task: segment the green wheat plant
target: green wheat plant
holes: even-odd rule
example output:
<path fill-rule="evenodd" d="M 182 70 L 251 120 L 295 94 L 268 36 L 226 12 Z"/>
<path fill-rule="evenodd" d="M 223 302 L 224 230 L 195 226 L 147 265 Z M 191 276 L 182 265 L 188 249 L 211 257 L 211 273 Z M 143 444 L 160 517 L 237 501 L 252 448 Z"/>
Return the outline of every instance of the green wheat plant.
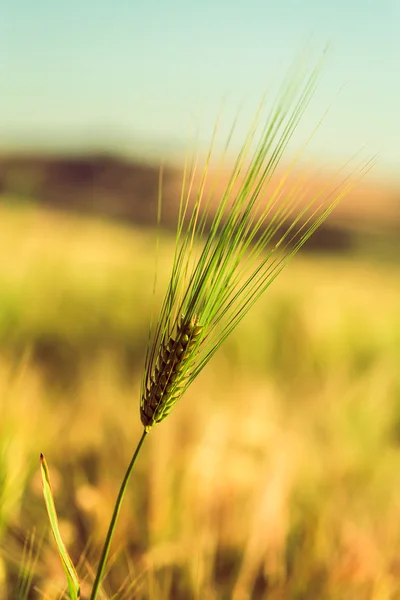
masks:
<path fill-rule="evenodd" d="M 185 166 L 178 214 L 174 253 L 168 286 L 157 318 L 151 326 L 140 395 L 140 415 L 143 431 L 120 488 L 89 600 L 96 600 L 100 591 L 113 535 L 128 482 L 144 441 L 152 429 L 167 417 L 214 354 L 291 259 L 327 217 L 354 184 L 372 165 L 361 161 L 347 176 L 344 169 L 337 173 L 342 181 L 338 186 L 333 179 L 310 197 L 304 178 L 293 178 L 296 163 L 309 140 L 282 173 L 281 163 L 293 135 L 313 96 L 321 74 L 320 64 L 304 75 L 296 64 L 283 83 L 276 99 L 265 117 L 265 101 L 256 114 L 227 178 L 223 175 L 225 163 L 230 160 L 229 151 L 235 131 L 234 125 L 228 135 L 217 170 L 212 169 L 217 127 L 203 167 L 199 169 L 197 160 Z M 70 598 L 79 596 L 79 586 L 67 554 L 60 539 L 58 543 L 71 588 L 75 589 Z M 47 467 L 44 476 L 48 479 Z"/>

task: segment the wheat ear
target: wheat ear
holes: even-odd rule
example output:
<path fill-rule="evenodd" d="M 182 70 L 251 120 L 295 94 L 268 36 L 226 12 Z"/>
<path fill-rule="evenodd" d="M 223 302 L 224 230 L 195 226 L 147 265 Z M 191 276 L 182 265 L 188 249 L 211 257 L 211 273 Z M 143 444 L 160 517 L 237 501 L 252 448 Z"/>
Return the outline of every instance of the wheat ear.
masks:
<path fill-rule="evenodd" d="M 196 351 L 201 339 L 203 328 L 199 323 L 196 314 L 189 321 L 182 315 L 177 327 L 176 335 L 171 335 L 159 348 L 154 370 L 149 377 L 149 381 L 142 396 L 140 410 L 141 420 L 147 432 L 167 416 L 182 394 L 185 383 L 188 377 L 188 367 L 195 356 Z"/>

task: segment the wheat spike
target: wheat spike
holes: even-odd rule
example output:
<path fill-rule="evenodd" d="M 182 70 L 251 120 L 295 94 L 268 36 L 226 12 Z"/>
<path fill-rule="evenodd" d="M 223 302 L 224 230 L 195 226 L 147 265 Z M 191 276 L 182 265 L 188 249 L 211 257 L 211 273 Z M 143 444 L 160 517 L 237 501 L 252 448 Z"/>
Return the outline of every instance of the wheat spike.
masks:
<path fill-rule="evenodd" d="M 165 418 L 170 412 L 172 408 L 182 394 L 182 386 L 188 376 L 187 367 L 199 344 L 203 327 L 199 325 L 197 315 L 188 320 L 182 316 L 175 335 L 171 335 L 160 347 L 153 371 L 148 381 L 142 397 L 140 414 L 142 422 L 146 430 L 150 430 L 152 426 Z"/>
<path fill-rule="evenodd" d="M 174 251 L 170 279 L 155 325 L 150 330 L 142 380 L 140 410 L 142 423 L 147 431 L 167 416 L 173 407 L 222 344 L 288 263 L 356 182 L 371 166 L 371 162 L 362 160 L 352 176 L 343 174 L 344 167 L 318 190 L 307 190 L 307 177 L 295 175 L 295 168 L 309 139 L 281 173 L 277 172 L 289 143 L 313 95 L 320 77 L 319 62 L 311 72 L 295 69 L 284 80 L 276 102 L 263 101 L 227 177 L 222 192 L 218 192 L 218 182 L 224 171 L 223 167 L 234 128 L 229 133 L 223 157 L 215 175 L 209 170 L 213 155 L 214 139 L 202 167 L 195 156 L 193 165 L 186 164 L 184 168 Z M 343 179 L 339 184 L 334 181 L 339 174 Z M 261 126 L 261 136 L 256 135 Z"/>

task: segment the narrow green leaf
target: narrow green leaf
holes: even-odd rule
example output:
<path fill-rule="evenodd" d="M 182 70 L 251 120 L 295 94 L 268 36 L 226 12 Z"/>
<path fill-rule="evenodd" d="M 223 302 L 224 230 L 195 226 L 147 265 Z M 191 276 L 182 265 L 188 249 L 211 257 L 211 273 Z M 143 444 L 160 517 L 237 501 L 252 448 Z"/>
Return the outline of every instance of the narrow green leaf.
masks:
<path fill-rule="evenodd" d="M 80 600 L 80 586 L 77 574 L 73 564 L 64 544 L 59 529 L 57 515 L 51 488 L 48 467 L 43 454 L 40 455 L 41 467 L 41 471 L 44 497 L 48 514 L 51 527 L 57 546 L 58 550 L 66 575 L 70 600 Z"/>

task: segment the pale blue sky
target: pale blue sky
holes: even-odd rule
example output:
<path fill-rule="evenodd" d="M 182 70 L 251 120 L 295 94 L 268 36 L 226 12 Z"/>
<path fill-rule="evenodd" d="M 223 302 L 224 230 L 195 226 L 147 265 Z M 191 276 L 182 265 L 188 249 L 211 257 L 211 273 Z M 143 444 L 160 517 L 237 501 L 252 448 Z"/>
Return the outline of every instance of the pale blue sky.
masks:
<path fill-rule="evenodd" d="M 118 149 L 131 148 L 137 139 L 153 148 L 185 143 L 197 123 L 208 132 L 226 96 L 232 110 L 244 102 L 253 107 L 279 70 L 284 69 L 307 43 L 317 53 L 329 40 L 331 47 L 324 78 L 303 128 L 311 128 L 343 85 L 316 143 L 316 151 L 325 153 L 328 160 L 345 157 L 368 142 L 372 152 L 379 151 L 381 169 L 394 171 L 400 167 L 400 0 L 338 0 L 331 2 L 320 0 L 286 0 L 271 2 L 267 0 L 206 0 L 202 2 L 154 0 L 68 0 L 11 0 L 0 7 L 0 146 L 36 145 L 61 146 L 100 144 Z"/>

